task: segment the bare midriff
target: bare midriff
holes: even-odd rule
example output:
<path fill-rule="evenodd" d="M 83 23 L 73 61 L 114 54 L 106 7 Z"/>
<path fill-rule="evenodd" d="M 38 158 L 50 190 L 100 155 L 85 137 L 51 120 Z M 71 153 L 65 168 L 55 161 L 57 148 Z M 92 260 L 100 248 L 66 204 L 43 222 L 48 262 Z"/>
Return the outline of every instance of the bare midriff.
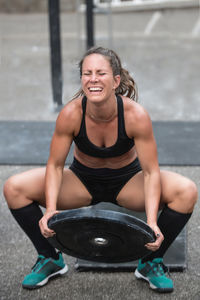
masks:
<path fill-rule="evenodd" d="M 136 159 L 137 155 L 135 148 L 135 146 L 126 153 L 120 156 L 109 158 L 101 158 L 89 156 L 80 151 L 75 145 L 74 155 L 77 160 L 82 164 L 90 168 L 105 168 L 118 169 L 124 167 L 128 165 Z"/>

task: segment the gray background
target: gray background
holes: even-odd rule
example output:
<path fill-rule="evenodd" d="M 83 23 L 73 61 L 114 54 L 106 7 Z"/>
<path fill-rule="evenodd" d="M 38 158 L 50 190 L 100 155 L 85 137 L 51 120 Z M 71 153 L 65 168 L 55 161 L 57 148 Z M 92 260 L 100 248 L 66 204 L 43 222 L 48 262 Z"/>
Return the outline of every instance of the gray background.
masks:
<path fill-rule="evenodd" d="M 113 13 L 112 18 L 112 46 L 119 54 L 125 67 L 129 69 L 137 82 L 139 91 L 139 101 L 149 112 L 152 120 L 200 121 L 199 91 L 200 53 L 199 11 L 198 6 L 190 9 L 145 10 L 140 12 L 130 11 L 123 13 Z M 67 275 L 52 282 L 40 290 L 28 291 L 22 289 L 21 282 L 36 260 L 36 254 L 31 244 L 11 216 L 1 192 L 0 213 L 1 220 L 0 233 L 0 299 L 74 299 L 162 299 L 200 299 L 200 283 L 199 237 L 200 227 L 198 202 L 188 227 L 188 269 L 182 273 L 171 273 L 175 286 L 175 291 L 170 295 L 158 295 L 151 291 L 146 284 L 137 281 L 131 272 L 111 272 L 107 273 L 97 272 L 78 273 L 74 268 L 75 259 L 65 256 L 66 261 L 69 265 L 69 271 Z M 48 28 L 47 13 L 11 14 L 0 13 L 0 120 L 15 120 L 54 121 L 58 115 L 54 111 L 50 79 Z M 84 27 L 84 15 L 73 12 L 61 14 L 63 69 L 63 103 L 67 102 L 79 88 L 79 81 L 77 63 L 85 48 Z M 106 14 L 97 14 L 95 18 L 96 28 L 96 43 L 106 46 L 111 46 L 108 29 L 108 19 Z M 199 175 L 200 168 L 195 166 L 179 167 L 175 166 L 171 167 L 165 166 L 164 168 L 178 172 L 191 178 L 200 187 Z M 29 166 L 6 165 L 0 167 L 0 186 L 11 175 L 33 167 Z M 157 11 L 160 18 L 150 32 L 148 32 L 151 20 Z"/>

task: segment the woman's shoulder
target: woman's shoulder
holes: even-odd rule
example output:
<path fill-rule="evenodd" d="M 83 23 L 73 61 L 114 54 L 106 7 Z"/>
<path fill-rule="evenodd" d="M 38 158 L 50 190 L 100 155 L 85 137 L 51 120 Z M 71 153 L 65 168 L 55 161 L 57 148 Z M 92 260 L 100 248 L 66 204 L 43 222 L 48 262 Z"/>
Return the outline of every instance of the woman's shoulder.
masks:
<path fill-rule="evenodd" d="M 82 97 L 77 97 L 79 98 L 75 98 L 67 102 L 64 106 L 61 111 L 63 113 L 69 113 L 74 112 L 80 110 L 81 110 L 82 104 Z"/>
<path fill-rule="evenodd" d="M 121 97 L 123 98 L 124 110 L 124 114 L 126 127 L 128 132 L 129 132 L 129 130 L 136 132 L 141 132 L 148 131 L 151 126 L 151 121 L 150 117 L 148 113 L 142 105 L 138 103 L 127 97 Z"/>
<path fill-rule="evenodd" d="M 77 129 L 75 128 L 80 126 L 80 125 L 82 113 L 82 97 L 81 97 L 79 98 L 78 98 L 71 100 L 66 104 L 64 106 L 60 112 L 57 118 L 56 125 L 56 127 L 60 128 L 64 130 L 67 128 L 75 130 Z"/>
<path fill-rule="evenodd" d="M 63 117 L 68 119 L 72 119 L 79 116 L 80 117 L 81 112 L 82 114 L 82 97 L 81 97 L 70 100 L 68 103 L 66 103 L 62 109 L 59 114 L 59 117 Z"/>
<path fill-rule="evenodd" d="M 124 112 L 125 116 L 133 118 L 136 120 L 145 118 L 149 117 L 149 115 L 145 108 L 142 105 L 135 101 L 125 96 L 121 96 L 122 100 L 123 100 Z"/>

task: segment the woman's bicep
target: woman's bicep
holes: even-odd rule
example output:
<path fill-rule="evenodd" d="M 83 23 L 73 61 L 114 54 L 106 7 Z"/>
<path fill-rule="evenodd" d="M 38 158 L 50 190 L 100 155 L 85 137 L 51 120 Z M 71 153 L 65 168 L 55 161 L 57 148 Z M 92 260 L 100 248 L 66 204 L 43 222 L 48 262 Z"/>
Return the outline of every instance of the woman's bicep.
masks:
<path fill-rule="evenodd" d="M 151 121 L 149 117 L 145 117 L 141 126 L 138 126 L 138 131 L 134 139 L 135 139 L 135 143 L 136 149 L 143 171 L 146 172 L 144 171 L 150 172 L 158 168 L 158 160 L 157 147 L 154 135 Z"/>
<path fill-rule="evenodd" d="M 54 133 L 51 141 L 50 148 L 49 158 L 48 162 L 54 163 L 55 164 L 64 166 L 66 158 L 69 152 L 73 139 L 74 132 L 73 127 L 73 125 L 68 121 L 62 115 L 60 116 L 59 116 L 56 122 L 56 125 Z"/>
<path fill-rule="evenodd" d="M 150 171 L 153 169 L 158 167 L 158 159 L 156 143 L 154 138 L 153 136 L 145 139 L 143 138 L 139 138 L 135 140 L 136 149 L 143 171 Z"/>
<path fill-rule="evenodd" d="M 64 165 L 65 163 L 66 158 L 69 152 L 72 142 L 73 138 L 71 135 L 65 134 L 60 135 L 55 132 L 54 132 L 51 143 L 50 148 L 50 150 L 48 162 L 51 162 L 57 165 Z"/>

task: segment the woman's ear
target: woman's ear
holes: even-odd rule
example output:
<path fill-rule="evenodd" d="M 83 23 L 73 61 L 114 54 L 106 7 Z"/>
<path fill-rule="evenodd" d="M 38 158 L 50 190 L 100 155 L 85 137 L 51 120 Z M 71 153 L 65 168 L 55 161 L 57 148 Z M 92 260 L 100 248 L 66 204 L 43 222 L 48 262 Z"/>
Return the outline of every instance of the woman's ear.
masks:
<path fill-rule="evenodd" d="M 117 89 L 120 84 L 121 79 L 120 75 L 116 75 L 115 77 L 114 75 L 114 84 L 113 88 L 116 89 Z"/>

